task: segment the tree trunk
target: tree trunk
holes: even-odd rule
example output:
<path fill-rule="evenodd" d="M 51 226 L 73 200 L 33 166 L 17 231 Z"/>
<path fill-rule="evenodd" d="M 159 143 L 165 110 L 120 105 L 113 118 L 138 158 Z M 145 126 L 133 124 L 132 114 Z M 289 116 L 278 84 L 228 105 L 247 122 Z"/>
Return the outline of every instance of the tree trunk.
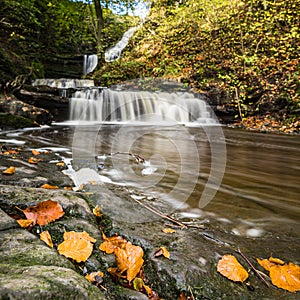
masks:
<path fill-rule="evenodd" d="M 97 42 L 98 54 L 103 55 L 103 43 L 102 45 L 103 39 L 103 34 L 104 22 L 102 10 L 101 4 L 99 0 L 93 0 L 95 8 L 96 16 L 97 20 L 96 25 L 97 23 L 97 31 L 96 38 Z"/>

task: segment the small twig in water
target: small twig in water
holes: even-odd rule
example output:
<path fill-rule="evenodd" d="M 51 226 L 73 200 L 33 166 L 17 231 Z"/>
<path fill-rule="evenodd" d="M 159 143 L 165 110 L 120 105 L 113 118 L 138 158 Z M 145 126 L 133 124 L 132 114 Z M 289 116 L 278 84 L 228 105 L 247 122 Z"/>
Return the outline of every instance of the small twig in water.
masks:
<path fill-rule="evenodd" d="M 149 205 L 150 204 L 145 204 L 140 201 L 136 199 L 132 198 L 133 200 L 155 214 L 170 221 L 174 223 L 182 228 L 186 228 L 187 226 L 179 221 L 161 212 L 157 209 L 156 208 Z"/>
<path fill-rule="evenodd" d="M 268 287 L 270 286 L 268 282 L 262 277 L 260 273 L 253 265 L 247 257 L 243 254 L 239 248 L 235 250 L 238 254 L 239 253 L 248 264 L 250 267 L 257 275 L 267 286 Z"/>

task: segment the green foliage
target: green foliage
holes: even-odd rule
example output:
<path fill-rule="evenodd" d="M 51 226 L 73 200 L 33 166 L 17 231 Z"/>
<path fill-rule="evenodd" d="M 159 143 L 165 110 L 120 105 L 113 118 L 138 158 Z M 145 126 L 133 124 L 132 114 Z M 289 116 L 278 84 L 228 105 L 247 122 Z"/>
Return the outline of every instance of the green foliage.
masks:
<path fill-rule="evenodd" d="M 110 68 L 106 66 L 95 76 L 100 78 L 105 72 L 105 78 L 113 82 L 115 77 L 110 78 L 110 74 L 123 73 L 124 68 L 128 74 L 128 62 L 144 63 L 143 68 L 136 67 L 130 71 L 130 77 L 156 77 L 175 78 L 188 83 L 199 90 L 209 90 L 212 86 L 216 86 L 229 92 L 233 101 L 238 105 L 238 101 L 243 114 L 252 113 L 266 113 L 273 110 L 288 112 L 299 108 L 299 89 L 300 17 L 300 1 L 266 0 L 227 1 L 211 0 L 159 1 L 154 2 L 149 16 L 144 26 L 132 39 L 129 46 L 123 54 L 121 61 Z"/>

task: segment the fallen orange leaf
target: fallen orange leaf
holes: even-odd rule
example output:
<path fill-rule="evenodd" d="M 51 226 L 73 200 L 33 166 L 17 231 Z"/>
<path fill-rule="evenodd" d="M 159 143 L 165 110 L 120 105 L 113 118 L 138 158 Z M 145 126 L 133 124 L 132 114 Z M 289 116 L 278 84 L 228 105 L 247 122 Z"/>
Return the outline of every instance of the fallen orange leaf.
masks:
<path fill-rule="evenodd" d="M 154 254 L 155 257 L 158 257 L 162 255 L 167 258 L 170 259 L 170 254 L 166 248 L 162 246 L 162 247 L 159 248 Z"/>
<path fill-rule="evenodd" d="M 85 275 L 85 277 L 88 281 L 92 283 L 96 283 L 99 284 L 103 282 L 103 278 L 104 276 L 103 272 L 99 271 L 97 272 L 93 272 L 89 274 Z"/>
<path fill-rule="evenodd" d="M 58 202 L 50 200 L 46 200 L 37 204 L 36 206 L 27 207 L 23 212 L 26 216 L 26 218 L 32 220 L 39 225 L 45 225 L 53 221 L 58 219 L 64 215 L 63 209 L 62 208 Z"/>
<path fill-rule="evenodd" d="M 55 164 L 57 165 L 55 166 L 59 166 L 64 167 L 65 163 L 63 162 L 59 162 Z"/>
<path fill-rule="evenodd" d="M 275 265 L 276 265 L 275 263 L 271 262 L 267 259 L 265 259 L 261 260 L 257 258 L 257 261 L 265 270 L 270 271 L 270 268 Z"/>
<path fill-rule="evenodd" d="M 72 187 L 68 186 L 64 186 L 64 190 L 73 190 Z"/>
<path fill-rule="evenodd" d="M 281 259 L 277 258 L 270 257 L 269 259 L 265 259 L 263 260 L 257 259 L 258 263 L 265 269 L 271 273 L 269 273 L 272 283 L 273 284 L 278 287 L 286 290 L 291 292 L 295 292 L 300 290 L 300 267 L 290 262 L 289 264 L 285 264 Z"/>
<path fill-rule="evenodd" d="M 276 264 L 283 265 L 285 264 L 285 262 L 278 258 L 273 258 L 272 255 L 269 259 L 269 261 Z"/>
<path fill-rule="evenodd" d="M 143 257 L 143 250 L 140 246 L 136 246 L 129 242 L 125 239 L 117 235 L 107 238 L 103 233 L 104 242 L 100 245 L 99 249 L 106 252 L 108 254 L 114 253 L 116 257 L 116 260 L 118 264 L 118 269 L 120 270 L 119 275 L 126 271 L 127 271 L 126 277 L 128 281 L 130 281 L 135 278 L 135 277 L 139 272 L 144 262 Z"/>
<path fill-rule="evenodd" d="M 26 228 L 30 226 L 32 224 L 33 224 L 34 221 L 29 219 L 20 219 L 15 221 L 19 222 L 18 223 L 22 228 Z"/>
<path fill-rule="evenodd" d="M 46 243 L 49 247 L 53 248 L 53 244 L 51 236 L 49 232 L 50 231 L 44 231 L 40 233 L 40 239 Z"/>
<path fill-rule="evenodd" d="M 86 240 L 82 239 L 69 239 L 71 240 L 66 240 L 59 244 L 57 249 L 60 254 L 73 259 L 77 261 L 78 262 L 85 262 L 92 253 L 93 248 L 93 244 L 90 242 Z"/>
<path fill-rule="evenodd" d="M 122 245 L 127 243 L 127 241 L 123 238 L 121 236 L 115 235 L 111 237 L 107 238 L 103 233 L 103 237 L 104 241 L 99 247 L 100 250 L 106 252 L 107 254 L 111 254 L 114 253 L 115 249 L 122 247 Z"/>
<path fill-rule="evenodd" d="M 165 233 L 171 234 L 169 233 L 175 233 L 176 231 L 176 230 L 169 228 L 165 228 L 161 230 Z"/>
<path fill-rule="evenodd" d="M 98 217 L 102 217 L 103 215 L 101 212 L 101 208 L 97 205 L 93 210 L 93 214 Z"/>
<path fill-rule="evenodd" d="M 13 175 L 16 171 L 15 167 L 12 166 L 8 168 L 1 173 L 4 175 Z"/>
<path fill-rule="evenodd" d="M 217 267 L 217 271 L 221 273 L 222 275 L 231 280 L 237 282 L 244 282 L 248 277 L 248 273 L 244 268 L 237 260 L 234 256 L 230 255 L 224 255 L 219 261 Z"/>
<path fill-rule="evenodd" d="M 70 232 L 65 232 L 63 236 L 64 238 L 64 240 L 76 240 L 80 239 L 88 241 L 92 243 L 95 243 L 96 241 L 97 240 L 92 237 L 86 232 L 85 231 L 81 232 L 69 231 Z"/>
<path fill-rule="evenodd" d="M 60 244 L 58 245 L 58 249 L 59 253 L 65 256 L 73 259 L 77 261 L 78 262 L 85 262 L 92 253 L 93 249 L 93 244 L 91 244 L 96 242 L 96 240 L 90 236 L 87 232 L 77 232 L 72 231 L 68 232 L 64 232 L 64 241 Z"/>
<path fill-rule="evenodd" d="M 28 162 L 32 164 L 36 164 L 41 161 L 42 161 L 42 159 L 34 157 L 30 157 L 28 161 Z"/>
<path fill-rule="evenodd" d="M 33 149 L 32 152 L 32 154 L 36 156 L 40 154 L 40 152 L 36 150 Z"/>
<path fill-rule="evenodd" d="M 270 270 L 270 277 L 274 285 L 280 288 L 287 290 L 291 292 L 295 292 L 300 290 L 300 267 L 292 263 L 288 263 L 290 264 L 282 265 L 276 265 L 271 267 Z"/>
<path fill-rule="evenodd" d="M 15 150 L 8 150 L 3 153 L 5 155 L 18 154 L 19 154 L 19 152 Z"/>
<path fill-rule="evenodd" d="M 59 187 L 57 186 L 53 186 L 47 183 L 45 184 L 44 184 L 39 188 L 50 189 L 59 189 Z"/>

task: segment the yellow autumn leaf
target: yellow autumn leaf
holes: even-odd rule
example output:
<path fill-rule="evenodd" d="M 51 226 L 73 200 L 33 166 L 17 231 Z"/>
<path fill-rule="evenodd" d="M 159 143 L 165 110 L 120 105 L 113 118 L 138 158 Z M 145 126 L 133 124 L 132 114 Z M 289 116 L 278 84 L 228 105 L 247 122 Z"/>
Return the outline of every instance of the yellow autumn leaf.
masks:
<path fill-rule="evenodd" d="M 46 243 L 49 247 L 53 248 L 53 244 L 51 236 L 49 232 L 50 231 L 44 231 L 40 233 L 40 239 Z"/>
<path fill-rule="evenodd" d="M 164 247 L 163 246 L 159 248 L 154 254 L 155 257 L 158 257 L 162 255 L 167 258 L 170 259 L 170 254 L 168 250 Z"/>
<path fill-rule="evenodd" d="M 65 232 L 63 236 L 64 238 L 64 240 L 78 240 L 80 239 L 88 241 L 92 243 L 95 243 L 96 241 L 97 240 L 92 237 L 86 232 L 85 231 L 81 232 L 69 231 L 70 232 Z"/>
<path fill-rule="evenodd" d="M 15 174 L 16 170 L 15 167 L 12 166 L 8 168 L 1 173 L 4 175 L 11 175 Z"/>
<path fill-rule="evenodd" d="M 57 186 L 53 186 L 47 183 L 45 184 L 44 184 L 39 188 L 50 189 L 59 189 L 59 187 Z"/>
<path fill-rule="evenodd" d="M 40 154 L 40 152 L 34 149 L 32 150 L 32 154 L 36 156 Z"/>
<path fill-rule="evenodd" d="M 244 268 L 237 260 L 233 255 L 224 255 L 219 261 L 217 267 L 217 271 L 227 278 L 233 281 L 238 282 L 244 282 L 248 277 L 248 273 Z"/>
<path fill-rule="evenodd" d="M 284 265 L 286 263 L 284 261 L 278 258 L 275 258 L 271 256 L 269 259 L 270 262 L 273 263 L 281 265 Z"/>
<path fill-rule="evenodd" d="M 276 265 L 275 263 L 271 262 L 267 259 L 265 259 L 261 260 L 257 258 L 257 261 L 265 270 L 269 271 L 272 266 Z"/>
<path fill-rule="evenodd" d="M 169 228 L 165 228 L 161 230 L 165 233 L 172 234 L 170 233 L 175 233 L 176 231 L 176 230 Z"/>
<path fill-rule="evenodd" d="M 97 205 L 93 210 L 93 214 L 98 217 L 102 217 L 103 215 L 101 212 L 101 208 Z"/>
<path fill-rule="evenodd" d="M 65 163 L 63 162 L 58 162 L 57 164 L 56 162 L 56 166 L 64 167 L 65 165 Z"/>
<path fill-rule="evenodd" d="M 283 265 L 276 265 L 271 267 L 270 270 L 270 277 L 272 281 L 273 282 L 271 283 L 280 288 L 287 290 L 291 292 L 295 292 L 300 290 L 300 267 L 290 262 L 289 264 Z"/>
<path fill-rule="evenodd" d="M 41 160 L 42 162 L 42 159 L 34 157 L 30 157 L 28 161 L 28 162 L 32 164 L 36 164 L 40 162 Z"/>
<path fill-rule="evenodd" d="M 93 244 L 90 242 L 86 240 L 82 239 L 70 239 L 64 241 L 60 244 L 59 244 L 57 249 L 60 254 L 73 259 L 78 262 L 85 262 L 89 257 L 92 253 L 93 248 Z"/>
<path fill-rule="evenodd" d="M 20 220 L 16 220 L 21 227 L 23 228 L 27 228 L 28 227 L 32 224 L 33 224 L 34 220 L 26 219 L 18 219 Z"/>

